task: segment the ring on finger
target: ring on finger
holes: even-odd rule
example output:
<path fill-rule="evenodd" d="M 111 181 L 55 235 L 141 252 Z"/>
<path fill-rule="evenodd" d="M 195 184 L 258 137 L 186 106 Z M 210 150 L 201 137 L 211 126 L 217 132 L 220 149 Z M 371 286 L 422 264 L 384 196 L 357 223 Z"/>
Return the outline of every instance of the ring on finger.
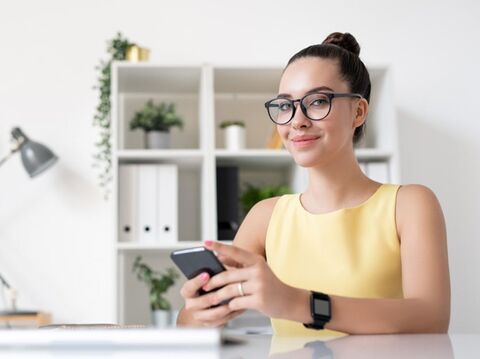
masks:
<path fill-rule="evenodd" d="M 241 296 L 245 296 L 244 290 L 243 287 L 243 283 L 241 282 L 240 281 L 237 285 L 238 291 L 240 295 Z"/>

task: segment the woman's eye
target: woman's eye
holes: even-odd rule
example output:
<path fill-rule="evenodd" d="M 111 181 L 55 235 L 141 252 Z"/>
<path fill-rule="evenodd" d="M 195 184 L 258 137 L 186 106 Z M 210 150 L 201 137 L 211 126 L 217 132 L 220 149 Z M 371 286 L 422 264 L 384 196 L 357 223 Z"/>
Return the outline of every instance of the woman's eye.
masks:
<path fill-rule="evenodd" d="M 291 104 L 289 102 L 286 102 L 279 104 L 279 110 L 282 111 L 287 111 L 291 110 Z"/>
<path fill-rule="evenodd" d="M 321 106 L 327 104 L 327 101 L 324 99 L 317 99 L 311 102 L 310 106 Z"/>

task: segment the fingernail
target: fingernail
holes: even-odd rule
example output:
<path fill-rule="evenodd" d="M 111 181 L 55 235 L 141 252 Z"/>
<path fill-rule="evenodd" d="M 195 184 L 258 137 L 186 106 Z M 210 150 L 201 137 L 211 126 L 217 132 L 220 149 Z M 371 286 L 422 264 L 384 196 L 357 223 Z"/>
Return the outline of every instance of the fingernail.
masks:
<path fill-rule="evenodd" d="M 207 280 L 209 277 L 208 273 L 205 272 L 201 274 L 201 279 L 203 280 Z"/>
<path fill-rule="evenodd" d="M 211 246 L 213 243 L 213 241 L 211 240 L 205 240 L 204 243 L 206 246 Z"/>

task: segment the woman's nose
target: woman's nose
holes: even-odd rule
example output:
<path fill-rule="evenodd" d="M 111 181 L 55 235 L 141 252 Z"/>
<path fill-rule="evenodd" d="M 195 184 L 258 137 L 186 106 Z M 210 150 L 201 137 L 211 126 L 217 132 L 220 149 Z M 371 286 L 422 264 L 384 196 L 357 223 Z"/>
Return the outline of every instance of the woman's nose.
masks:
<path fill-rule="evenodd" d="M 311 123 L 310 119 L 307 118 L 303 112 L 300 103 L 296 104 L 296 110 L 294 116 L 291 121 L 291 126 L 294 128 L 310 127 Z"/>

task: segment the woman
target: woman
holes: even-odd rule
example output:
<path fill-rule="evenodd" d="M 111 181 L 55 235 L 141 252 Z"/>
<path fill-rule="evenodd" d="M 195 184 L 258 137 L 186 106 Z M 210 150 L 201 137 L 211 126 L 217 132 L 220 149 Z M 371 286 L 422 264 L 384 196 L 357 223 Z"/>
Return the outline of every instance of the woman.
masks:
<path fill-rule="evenodd" d="M 361 334 L 374 333 L 399 333 L 444 332 L 448 330 L 450 311 L 450 289 L 445 225 L 441 208 L 433 192 L 422 185 L 405 185 L 381 184 L 366 177 L 361 170 L 354 154 L 353 146 L 362 136 L 368 111 L 371 85 L 368 72 L 359 57 L 360 47 L 352 34 L 333 33 L 321 44 L 305 48 L 291 58 L 282 75 L 278 96 L 265 104 L 270 117 L 274 121 L 285 146 L 298 165 L 309 168 L 309 183 L 305 192 L 268 199 L 260 202 L 248 213 L 235 238 L 233 247 L 210 241 L 204 242 L 207 248 L 216 251 L 229 270 L 210 278 L 204 273 L 186 282 L 181 291 L 186 303 L 178 319 L 178 325 L 221 326 L 247 309 L 257 310 L 272 318 L 273 331 L 279 335 L 316 335 L 327 332 L 319 329 Z M 221 288 L 202 296 L 197 294 L 199 288 L 209 291 Z M 215 306 L 230 297 L 229 304 Z"/>

